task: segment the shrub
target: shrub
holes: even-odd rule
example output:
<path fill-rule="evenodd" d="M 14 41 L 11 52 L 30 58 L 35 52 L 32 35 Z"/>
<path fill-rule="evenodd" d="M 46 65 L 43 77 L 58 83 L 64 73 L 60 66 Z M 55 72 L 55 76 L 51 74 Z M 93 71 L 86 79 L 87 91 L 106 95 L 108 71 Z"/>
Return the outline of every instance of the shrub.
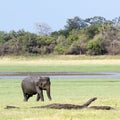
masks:
<path fill-rule="evenodd" d="M 90 55 L 99 55 L 104 54 L 104 50 L 105 52 L 103 41 L 99 39 L 92 39 L 94 40 L 90 40 L 87 45 L 87 51 L 88 49 L 87 53 Z"/>

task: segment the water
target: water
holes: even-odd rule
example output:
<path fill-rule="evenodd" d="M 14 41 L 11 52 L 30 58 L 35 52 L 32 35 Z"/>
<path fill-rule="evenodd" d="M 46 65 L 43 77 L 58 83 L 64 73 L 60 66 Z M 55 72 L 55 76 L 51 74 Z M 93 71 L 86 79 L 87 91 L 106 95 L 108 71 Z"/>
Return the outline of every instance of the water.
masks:
<path fill-rule="evenodd" d="M 102 73 L 93 73 L 95 74 L 91 73 L 87 74 L 89 73 L 80 73 L 80 76 L 79 74 L 67 75 L 63 74 L 65 75 L 41 75 L 44 76 L 49 76 L 51 78 L 57 78 L 61 79 L 66 78 L 64 79 L 77 78 L 83 78 L 81 79 L 88 78 L 109 78 L 107 79 L 112 78 L 120 78 L 120 73 L 118 72 L 106 72 Z M 9 72 L 0 72 L 0 79 L 23 79 L 28 76 L 28 72 L 27 74 L 23 73 Z"/>

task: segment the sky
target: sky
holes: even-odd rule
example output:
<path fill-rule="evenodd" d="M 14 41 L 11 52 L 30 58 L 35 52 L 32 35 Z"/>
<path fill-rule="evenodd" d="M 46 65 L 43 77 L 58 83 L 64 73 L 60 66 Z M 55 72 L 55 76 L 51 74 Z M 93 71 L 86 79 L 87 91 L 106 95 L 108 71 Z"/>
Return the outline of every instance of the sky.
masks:
<path fill-rule="evenodd" d="M 35 24 L 38 23 L 45 23 L 49 25 L 52 29 L 52 31 L 61 30 L 59 29 L 64 29 L 64 25 L 66 25 L 67 18 L 68 19 L 70 19 L 75 17 L 76 16 L 77 16 L 83 19 L 92 17 L 97 16 L 101 16 L 106 18 L 107 19 L 111 20 L 116 17 L 119 17 L 120 15 L 120 0 L 0 0 L 0 31 L 4 31 L 8 32 L 13 30 L 17 31 L 21 29 L 23 29 L 26 31 L 32 32 L 36 32 L 36 29 Z"/>

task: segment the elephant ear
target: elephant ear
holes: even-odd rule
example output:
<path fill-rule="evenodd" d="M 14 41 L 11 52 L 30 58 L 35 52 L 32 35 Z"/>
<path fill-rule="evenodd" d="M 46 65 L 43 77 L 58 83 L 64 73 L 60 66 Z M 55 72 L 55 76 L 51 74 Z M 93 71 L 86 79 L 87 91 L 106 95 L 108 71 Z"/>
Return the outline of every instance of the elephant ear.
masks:
<path fill-rule="evenodd" d="M 43 77 L 39 76 L 36 78 L 40 81 L 43 79 L 41 78 Z"/>
<path fill-rule="evenodd" d="M 35 85 L 39 87 L 42 87 L 42 83 L 43 82 L 39 81 L 38 82 L 37 81 Z"/>
<path fill-rule="evenodd" d="M 50 84 L 51 84 L 50 79 L 51 78 L 47 77 L 47 83 Z"/>

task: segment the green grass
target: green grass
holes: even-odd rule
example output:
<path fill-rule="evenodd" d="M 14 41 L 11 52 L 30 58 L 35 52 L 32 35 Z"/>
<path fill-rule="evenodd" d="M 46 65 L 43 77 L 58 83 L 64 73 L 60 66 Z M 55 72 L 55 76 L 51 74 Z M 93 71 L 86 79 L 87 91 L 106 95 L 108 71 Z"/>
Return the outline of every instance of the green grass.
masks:
<path fill-rule="evenodd" d="M 0 65 L 0 72 L 120 72 L 120 65 L 53 65 L 55 64 L 51 65 L 25 65 L 27 64 L 21 65 L 17 65 L 13 64 L 15 65 Z"/>
<path fill-rule="evenodd" d="M 23 98 L 22 91 L 20 86 L 21 82 L 21 79 L 0 79 L 0 120 L 119 120 L 120 118 L 120 79 L 107 79 L 100 78 L 102 79 L 51 79 L 51 95 L 53 99 L 52 101 L 48 101 L 46 94 L 44 93 L 45 98 L 45 102 L 36 102 L 36 96 L 30 98 L 29 102 L 23 102 Z M 58 71 L 65 72 L 115 72 L 120 72 L 120 56 L 37 56 L 27 57 L 16 56 L 12 57 L 0 57 L 0 72 L 41 72 L 39 71 L 46 72 L 54 72 Z M 38 109 L 33 109 L 29 107 L 38 106 L 54 103 L 61 103 L 82 104 L 92 97 L 96 97 L 99 99 L 92 103 L 92 105 L 108 105 L 116 108 L 116 110 L 107 111 L 97 110 L 90 110 L 86 109 L 80 110 L 70 110 Z M 20 109 L 3 109 L 8 105 L 12 105 L 20 107 Z"/>
<path fill-rule="evenodd" d="M 93 56 L 72 56 L 43 56 L 29 57 L 31 56 L 26 57 L 22 57 L 18 56 L 19 57 L 0 57 L 0 72 L 42 72 L 40 71 L 45 72 L 120 72 L 120 56 Z"/>
<path fill-rule="evenodd" d="M 95 119 L 96 120 L 119 120 L 120 116 L 120 92 L 119 94 L 120 88 L 120 80 L 118 79 L 51 79 L 51 95 L 53 99 L 52 101 L 48 101 L 48 99 L 46 95 L 46 93 L 44 93 L 45 98 L 45 102 L 36 102 L 36 96 L 33 97 L 29 99 L 29 102 L 23 102 L 23 97 L 20 85 L 22 80 L 18 79 L 11 79 L 13 80 L 7 79 L 1 79 L 0 82 L 0 120 L 62 120 L 91 120 Z M 116 110 L 106 111 L 98 110 L 90 110 L 86 109 L 80 110 L 67 110 L 41 109 L 33 109 L 29 107 L 38 106 L 54 103 L 65 103 L 78 104 L 82 104 L 92 97 L 96 97 L 99 99 L 92 103 L 92 105 L 109 105 L 116 108 Z M 4 109 L 5 105 L 6 107 L 8 105 L 14 105 L 20 107 L 20 109 Z"/>

